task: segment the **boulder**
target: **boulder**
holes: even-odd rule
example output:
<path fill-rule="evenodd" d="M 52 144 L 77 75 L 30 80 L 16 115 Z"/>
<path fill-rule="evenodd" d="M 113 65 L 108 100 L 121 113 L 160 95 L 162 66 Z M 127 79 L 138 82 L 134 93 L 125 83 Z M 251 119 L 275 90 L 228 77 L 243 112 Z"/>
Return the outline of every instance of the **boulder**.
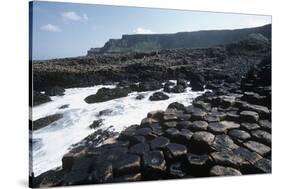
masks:
<path fill-rule="evenodd" d="M 92 95 L 89 96 L 84 99 L 86 103 L 90 103 L 89 104 L 93 103 L 109 101 L 110 100 L 119 98 L 124 97 L 126 97 L 130 91 L 126 88 L 122 88 L 118 87 L 112 89 L 103 87 L 104 88 L 99 89 L 96 94 Z"/>
<path fill-rule="evenodd" d="M 169 96 L 164 93 L 160 92 L 156 92 L 152 94 L 153 95 L 149 97 L 149 100 L 154 101 L 166 100 L 169 99 Z"/>

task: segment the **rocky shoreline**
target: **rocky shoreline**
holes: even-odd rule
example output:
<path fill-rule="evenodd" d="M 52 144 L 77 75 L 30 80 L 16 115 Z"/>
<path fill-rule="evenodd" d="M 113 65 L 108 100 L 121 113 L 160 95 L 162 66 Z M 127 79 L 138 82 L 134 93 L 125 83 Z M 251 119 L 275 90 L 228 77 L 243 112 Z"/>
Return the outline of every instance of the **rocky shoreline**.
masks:
<path fill-rule="evenodd" d="M 271 173 L 271 59 L 266 53 L 259 55 L 254 55 L 252 59 L 248 58 L 248 64 L 254 63 L 246 70 L 247 65 L 242 60 L 240 67 L 244 70 L 239 73 L 239 69 L 234 73 L 229 74 L 215 71 L 217 67 L 213 67 L 207 72 L 208 68 L 200 69 L 206 64 L 198 64 L 198 70 L 193 73 L 183 67 L 178 68 L 182 73 L 175 73 L 180 77 L 184 76 L 184 80 L 177 80 L 183 88 L 188 79 L 194 90 L 202 90 L 203 86 L 212 90 L 195 99 L 192 105 L 187 107 L 177 102 L 170 104 L 167 109 L 148 113 L 139 125 L 133 125 L 123 131 L 119 135 L 105 130 L 99 130 L 89 136 L 78 144 L 62 158 L 62 167 L 48 171 L 32 179 L 32 187 L 40 187 L 106 183 L 119 182 L 154 180 L 184 178 L 237 175 L 264 173 Z M 120 86 L 132 90 L 145 90 L 154 85 L 148 82 L 134 86 L 124 81 Z M 181 92 L 180 86 L 171 88 L 167 85 L 161 86 L 168 95 L 170 90 Z M 87 102 L 95 102 L 101 100 L 98 95 L 88 98 Z M 152 99 L 165 100 L 165 96 L 157 94 Z M 110 94 L 105 100 L 112 99 Z M 117 89 L 117 94 L 124 96 Z M 192 74 L 183 73 L 184 70 Z M 200 74 L 197 73 L 201 69 Z"/>

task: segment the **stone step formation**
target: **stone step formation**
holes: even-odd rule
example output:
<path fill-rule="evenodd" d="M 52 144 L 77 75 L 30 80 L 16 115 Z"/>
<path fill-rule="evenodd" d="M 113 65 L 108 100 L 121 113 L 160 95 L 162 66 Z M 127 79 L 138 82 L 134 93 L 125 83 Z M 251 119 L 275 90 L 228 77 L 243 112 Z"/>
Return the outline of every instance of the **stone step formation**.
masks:
<path fill-rule="evenodd" d="M 62 167 L 44 173 L 33 179 L 33 186 L 38 187 L 61 186 L 71 185 L 109 183 L 135 181 L 156 180 L 182 178 L 241 175 L 263 173 L 271 173 L 271 57 L 266 57 L 261 63 L 251 69 L 241 82 L 210 83 L 209 85 L 212 90 L 195 99 L 191 106 L 186 107 L 176 102 L 171 104 L 165 111 L 157 111 L 148 113 L 147 117 L 142 120 L 140 125 L 134 125 L 127 128 L 117 136 L 105 141 L 103 145 L 97 147 L 91 143 L 73 149 L 62 158 Z"/>

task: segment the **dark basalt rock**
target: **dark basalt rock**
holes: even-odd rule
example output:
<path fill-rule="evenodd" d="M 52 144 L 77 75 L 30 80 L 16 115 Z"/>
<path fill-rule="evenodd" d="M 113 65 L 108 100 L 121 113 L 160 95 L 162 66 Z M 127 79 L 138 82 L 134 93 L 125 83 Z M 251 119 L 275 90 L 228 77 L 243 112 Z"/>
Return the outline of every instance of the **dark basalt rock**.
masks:
<path fill-rule="evenodd" d="M 158 122 L 162 122 L 163 120 L 164 115 L 164 111 L 158 110 L 159 111 L 154 111 L 150 112 L 147 114 L 147 118 L 151 118 L 158 121 Z"/>
<path fill-rule="evenodd" d="M 211 104 L 210 103 L 206 103 L 202 101 L 194 101 L 193 104 L 193 106 L 204 110 L 205 111 L 210 111 L 211 109 Z"/>
<path fill-rule="evenodd" d="M 170 88 L 170 92 L 175 93 L 181 93 L 185 92 L 185 87 L 181 85 L 177 85 L 172 88 Z"/>
<path fill-rule="evenodd" d="M 259 124 L 261 128 L 271 132 L 271 122 L 268 120 L 259 120 Z"/>
<path fill-rule="evenodd" d="M 90 178 L 91 183 L 109 183 L 113 181 L 113 169 L 112 164 L 107 162 L 103 162 L 103 163 L 96 164 L 96 165 L 93 170 L 89 178 Z"/>
<path fill-rule="evenodd" d="M 139 156 L 135 155 L 127 154 L 123 154 L 125 155 L 120 156 L 116 162 L 114 162 L 113 167 L 114 175 L 120 176 L 121 175 L 131 174 L 134 173 L 138 173 L 140 169 L 140 163 L 141 159 Z"/>
<path fill-rule="evenodd" d="M 119 158 L 121 156 L 127 153 L 128 149 L 125 147 L 118 147 L 114 148 L 111 148 L 101 153 L 97 160 L 98 163 L 107 162 L 112 162 L 110 163 L 116 162 Z"/>
<path fill-rule="evenodd" d="M 264 119 L 270 119 L 271 115 L 270 117 L 270 112 L 268 108 L 264 106 L 256 105 L 248 104 L 245 108 L 245 110 L 254 111 L 252 112 L 257 112 L 259 114 L 259 118 Z"/>
<path fill-rule="evenodd" d="M 222 121 L 220 122 L 214 122 L 209 124 L 208 129 L 209 130 L 214 133 L 225 133 L 228 131 L 226 130 L 238 128 L 240 127 L 240 125 L 234 122 L 226 121 Z"/>
<path fill-rule="evenodd" d="M 109 115 L 114 111 L 110 109 L 106 109 L 101 111 L 98 113 L 98 116 L 107 116 Z"/>
<path fill-rule="evenodd" d="M 252 151 L 253 151 L 263 156 L 267 154 L 271 151 L 271 148 L 263 144 L 259 143 L 255 141 L 249 141 L 245 143 L 244 142 L 244 146 Z"/>
<path fill-rule="evenodd" d="M 238 176 L 242 175 L 241 172 L 236 169 L 232 168 L 233 167 L 228 167 L 217 165 L 213 167 L 212 167 L 210 171 L 210 175 L 213 176 Z"/>
<path fill-rule="evenodd" d="M 198 109 L 194 111 L 191 115 L 191 120 L 193 121 L 202 120 L 202 122 L 207 114 L 205 111 Z"/>
<path fill-rule="evenodd" d="M 190 146 L 192 152 L 200 153 L 200 154 L 209 152 L 211 150 L 211 146 L 215 138 L 216 137 L 212 134 L 208 132 L 204 131 L 198 131 L 193 134 L 191 139 L 190 142 L 191 143 Z"/>
<path fill-rule="evenodd" d="M 254 164 L 254 163 L 262 158 L 261 156 L 254 152 L 252 152 L 247 149 L 243 147 L 240 147 L 235 149 L 234 148 L 233 153 L 238 156 L 244 160 L 250 162 L 248 163 Z"/>
<path fill-rule="evenodd" d="M 55 87 L 47 88 L 45 92 L 46 92 L 47 95 L 52 96 L 63 96 L 65 91 L 65 89 L 61 87 L 57 86 L 53 86 Z"/>
<path fill-rule="evenodd" d="M 60 109 L 65 109 L 69 107 L 69 105 L 67 104 L 65 105 L 63 105 L 58 108 Z"/>
<path fill-rule="evenodd" d="M 160 151 L 152 151 L 144 153 L 142 160 L 143 160 L 143 177 L 146 179 L 154 179 L 161 178 L 163 174 L 166 170 L 166 164 L 163 153 Z"/>
<path fill-rule="evenodd" d="M 65 174 L 63 178 L 63 185 L 69 186 L 72 185 L 79 185 L 89 183 L 89 179 L 90 175 L 89 173 L 83 170 L 80 170 L 76 171 L 72 171 L 68 173 Z"/>
<path fill-rule="evenodd" d="M 251 111 L 244 111 L 240 112 L 240 117 L 241 121 L 253 123 L 257 122 L 259 119 L 259 114 L 255 112 Z"/>
<path fill-rule="evenodd" d="M 33 130 L 37 130 L 47 126 L 62 118 L 63 116 L 63 114 L 53 114 L 55 115 L 46 116 L 48 117 L 41 118 L 35 121 L 33 121 Z"/>
<path fill-rule="evenodd" d="M 193 122 L 189 121 L 179 121 L 181 122 L 177 122 L 177 128 L 180 129 L 187 129 L 191 126 L 189 125 L 192 125 Z"/>
<path fill-rule="evenodd" d="M 162 84 L 161 82 L 154 80 L 150 80 L 152 81 L 147 81 L 139 83 L 137 90 L 138 92 L 149 91 L 157 90 L 161 88 L 162 88 Z"/>
<path fill-rule="evenodd" d="M 177 123 L 179 122 L 173 121 L 167 121 L 169 122 L 164 122 L 163 125 L 165 128 L 176 128 L 177 127 Z"/>
<path fill-rule="evenodd" d="M 234 139 L 244 141 L 250 139 L 251 135 L 247 132 L 243 130 L 235 129 L 231 130 L 227 133 Z"/>
<path fill-rule="evenodd" d="M 178 129 L 174 128 L 170 128 L 166 130 L 165 129 L 165 134 L 164 135 L 169 138 L 172 139 L 178 138 L 177 137 L 180 133 L 180 131 Z"/>
<path fill-rule="evenodd" d="M 191 122 L 193 123 L 189 125 L 188 129 L 190 129 L 192 131 L 206 131 L 208 126 L 208 123 L 205 121 L 193 121 L 195 122 Z"/>
<path fill-rule="evenodd" d="M 52 101 L 51 100 L 51 98 L 46 94 L 42 94 L 42 93 L 37 91 L 33 91 L 33 106 L 35 106 L 48 102 Z"/>
<path fill-rule="evenodd" d="M 188 164 L 188 168 L 194 177 L 195 176 L 206 176 L 208 175 L 209 167 L 210 167 L 209 156 L 207 154 L 199 155 L 194 154 L 190 154 L 187 156 Z"/>
<path fill-rule="evenodd" d="M 125 97 L 127 96 L 130 91 L 126 88 L 122 88 L 118 87 L 112 89 L 103 87 L 104 88 L 99 89 L 96 94 L 92 95 L 89 96 L 84 99 L 85 101 L 86 102 L 90 104 L 91 103 L 103 102 L 118 98 Z"/>
<path fill-rule="evenodd" d="M 212 146 L 213 149 L 217 151 L 228 151 L 232 150 L 236 148 L 238 148 L 238 147 L 228 135 L 223 134 L 221 135 L 217 135 L 214 140 Z"/>
<path fill-rule="evenodd" d="M 175 162 L 177 163 L 172 163 L 169 167 L 169 177 L 174 178 L 182 178 L 186 176 L 186 174 L 184 170 L 183 166 L 181 162 Z"/>
<path fill-rule="evenodd" d="M 146 143 L 139 143 L 134 145 L 129 149 L 129 153 L 135 154 L 138 155 L 142 155 L 146 152 L 150 150 L 149 145 Z"/>
<path fill-rule="evenodd" d="M 152 94 L 153 95 L 149 97 L 149 100 L 154 101 L 165 100 L 169 99 L 169 96 L 164 93 L 160 92 L 156 92 Z"/>
<path fill-rule="evenodd" d="M 113 182 L 129 182 L 140 181 L 142 178 L 141 173 L 134 173 L 136 174 L 131 174 L 120 176 L 114 178 Z"/>
<path fill-rule="evenodd" d="M 174 143 L 170 143 L 166 146 L 165 153 L 165 157 L 170 160 L 180 160 L 185 158 L 187 153 L 187 150 L 185 146 L 180 144 Z"/>
<path fill-rule="evenodd" d="M 215 164 L 219 165 L 228 166 L 236 168 L 239 168 L 244 162 L 244 160 L 240 157 L 237 155 L 236 155 L 231 151 L 223 151 L 221 152 L 215 152 L 211 154 L 211 156 L 213 159 L 215 163 Z"/>
<path fill-rule="evenodd" d="M 185 110 L 185 106 L 184 105 L 177 102 L 174 102 L 170 104 L 169 105 L 167 108 L 168 109 L 174 109 L 180 111 L 184 111 Z"/>
<path fill-rule="evenodd" d="M 232 113 L 227 113 L 224 119 L 224 120 L 229 121 L 237 122 L 237 124 L 240 120 L 240 116 L 238 114 Z"/>
<path fill-rule="evenodd" d="M 145 98 L 145 96 L 141 94 L 137 96 L 136 97 L 137 100 L 141 100 L 141 99 Z"/>
<path fill-rule="evenodd" d="M 88 127 L 91 129 L 96 129 L 102 126 L 103 124 L 103 119 L 101 119 L 97 120 L 93 121 L 93 123 Z"/>
<path fill-rule="evenodd" d="M 254 123 L 241 123 L 241 128 L 245 129 L 249 131 L 259 129 L 260 127 L 258 124 Z"/>
<path fill-rule="evenodd" d="M 180 85 L 184 87 L 185 88 L 189 87 L 188 86 L 188 84 L 187 80 L 182 79 L 178 79 L 177 81 L 177 85 Z"/>
<path fill-rule="evenodd" d="M 267 145 L 271 146 L 271 138 L 272 138 L 270 133 L 267 132 L 262 130 L 253 130 L 255 131 L 251 131 L 251 134 L 255 140 Z"/>
<path fill-rule="evenodd" d="M 168 138 L 164 137 L 160 136 L 162 137 L 158 137 L 150 141 L 150 146 L 152 150 L 157 150 L 164 149 L 170 142 L 170 141 Z"/>
<path fill-rule="evenodd" d="M 272 165 L 270 160 L 264 158 L 256 162 L 255 163 L 254 165 L 258 172 L 263 173 L 271 173 L 271 169 Z"/>

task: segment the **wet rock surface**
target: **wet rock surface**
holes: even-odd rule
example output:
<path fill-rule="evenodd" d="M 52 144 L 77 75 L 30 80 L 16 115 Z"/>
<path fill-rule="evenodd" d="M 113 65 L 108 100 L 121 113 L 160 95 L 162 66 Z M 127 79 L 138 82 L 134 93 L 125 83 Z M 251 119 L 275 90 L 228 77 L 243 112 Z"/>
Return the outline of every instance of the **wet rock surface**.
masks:
<path fill-rule="evenodd" d="M 64 116 L 61 114 L 53 114 L 55 115 L 46 116 L 48 117 L 41 118 L 37 120 L 33 121 L 33 130 L 37 130 L 47 126 L 50 124 L 55 122 L 62 118 Z"/>
<path fill-rule="evenodd" d="M 253 66 L 239 81 L 229 75 L 212 71 L 208 74 L 195 74 L 191 72 L 189 77 L 178 81 L 176 85 L 166 83 L 170 90 L 177 85 L 185 88 L 187 84 L 184 80 L 190 81 L 193 90 L 200 90 L 207 83 L 212 90 L 195 99 L 192 105 L 186 107 L 179 103 L 173 103 L 165 110 L 150 112 L 145 119 L 140 118 L 140 125 L 132 125 L 118 134 L 107 131 L 99 130 L 81 142 L 62 159 L 63 166 L 55 170 L 48 171 L 34 178 L 34 186 L 54 186 L 82 184 L 164 179 L 239 175 L 263 173 L 271 173 L 271 59 L 267 58 Z M 141 91 L 164 88 L 165 86 L 160 86 L 158 82 L 153 81 L 129 88 Z M 118 95 L 110 90 L 111 95 L 107 95 L 107 100 L 120 96 L 127 95 L 127 91 L 123 91 Z M 167 94 L 172 95 L 172 90 Z M 106 139 L 112 139 L 108 143 Z M 101 138 L 98 136 L 107 136 Z M 125 83 L 121 85 L 129 85 Z"/>

